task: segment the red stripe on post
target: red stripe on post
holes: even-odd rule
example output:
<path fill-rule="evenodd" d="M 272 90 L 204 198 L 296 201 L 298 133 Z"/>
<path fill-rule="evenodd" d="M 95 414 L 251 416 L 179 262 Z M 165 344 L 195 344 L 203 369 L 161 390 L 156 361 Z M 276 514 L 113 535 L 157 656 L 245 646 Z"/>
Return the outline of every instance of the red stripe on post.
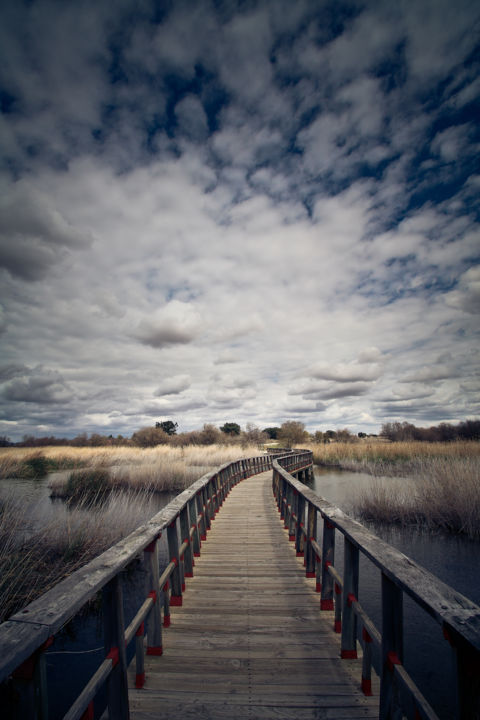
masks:
<path fill-rule="evenodd" d="M 136 636 L 139 637 L 143 636 L 144 634 L 144 623 L 143 620 L 136 632 Z"/>
<path fill-rule="evenodd" d="M 316 584 L 316 591 L 317 593 L 321 593 L 322 589 L 322 585 L 320 581 L 317 581 Z M 314 575 L 315 577 L 315 572 Z"/>
<path fill-rule="evenodd" d="M 321 599 L 320 604 L 320 610 L 325 611 L 330 611 L 334 609 L 334 603 L 333 599 Z"/>
<path fill-rule="evenodd" d="M 173 606 L 182 606 L 183 602 L 183 599 L 181 595 L 177 596 L 175 595 L 171 595 L 170 600 L 170 605 Z"/>
<path fill-rule="evenodd" d="M 193 578 L 194 576 L 193 570 L 192 572 L 186 571 L 185 573 L 185 577 L 188 578 Z"/>
<path fill-rule="evenodd" d="M 390 672 L 393 672 L 394 666 L 395 665 L 400 665 L 402 664 L 398 656 L 395 652 L 392 651 L 387 654 L 387 659 L 386 663 L 387 667 Z"/>
<path fill-rule="evenodd" d="M 364 626 L 362 629 L 362 637 L 365 643 L 370 643 L 372 642 L 372 638 L 365 628 Z"/>
<path fill-rule="evenodd" d="M 341 633 L 341 620 L 335 620 L 334 623 L 334 631 L 337 633 Z"/>
<path fill-rule="evenodd" d="M 165 614 L 164 617 L 163 622 L 163 626 L 166 628 L 170 627 L 171 622 L 170 615 L 171 614 Z"/>
<path fill-rule="evenodd" d="M 152 656 L 160 656 L 163 654 L 163 650 L 162 646 L 148 646 L 147 649 L 146 654 Z"/>
<path fill-rule="evenodd" d="M 195 553 L 194 551 L 194 557 L 200 557 L 201 554 L 200 551 L 196 551 Z"/>
<path fill-rule="evenodd" d="M 316 576 L 316 572 L 314 571 L 307 571 L 306 573 L 306 577 L 309 578 L 315 578 Z"/>
<path fill-rule="evenodd" d="M 294 535 L 289 535 L 289 541 L 294 542 L 295 540 L 295 535 L 293 534 Z"/>
<path fill-rule="evenodd" d="M 85 711 L 82 715 L 80 719 L 81 720 L 94 720 L 94 705 L 93 700 L 92 700 L 87 707 Z"/>
<path fill-rule="evenodd" d="M 296 554 L 297 557 L 304 557 L 304 551 L 297 551 Z"/>
<path fill-rule="evenodd" d="M 349 607 L 351 607 L 353 603 L 359 602 L 358 601 L 356 597 L 353 593 L 349 593 L 347 596 L 347 603 Z"/>
<path fill-rule="evenodd" d="M 341 650 L 341 658 L 344 659 L 357 659 L 357 651 L 355 650 Z"/>
<path fill-rule="evenodd" d="M 118 647 L 112 647 L 109 653 L 107 654 L 106 659 L 111 659 L 112 661 L 112 668 L 116 666 L 118 664 L 119 660 L 119 651 Z"/>
<path fill-rule="evenodd" d="M 142 689 L 145 683 L 145 674 L 144 672 L 142 673 L 138 673 L 136 674 L 135 683 L 135 687 L 138 689 Z M 92 720 L 93 720 L 93 716 L 92 715 Z"/>
<path fill-rule="evenodd" d="M 365 696 L 372 696 L 372 690 L 371 679 L 362 677 L 361 682 L 361 687 L 362 691 Z"/>
<path fill-rule="evenodd" d="M 155 604 L 157 600 L 157 595 L 155 591 L 152 591 L 148 594 L 148 598 L 152 598 L 154 603 Z"/>

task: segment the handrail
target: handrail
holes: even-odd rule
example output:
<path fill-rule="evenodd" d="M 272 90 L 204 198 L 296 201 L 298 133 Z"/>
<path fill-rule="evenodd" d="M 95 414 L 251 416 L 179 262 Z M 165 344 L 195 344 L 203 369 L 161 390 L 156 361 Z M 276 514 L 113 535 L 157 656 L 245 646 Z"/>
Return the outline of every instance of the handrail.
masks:
<path fill-rule="evenodd" d="M 162 654 L 162 623 L 160 599 L 163 590 L 163 627 L 169 627 L 170 605 L 181 605 L 186 578 L 192 575 L 193 558 L 200 553 L 201 541 L 205 539 L 212 520 L 231 488 L 242 479 L 271 469 L 274 453 L 231 461 L 204 475 L 176 497 L 157 514 L 126 537 L 62 581 L 0 625 L 0 683 L 9 678 L 14 684 L 19 700 L 19 717 L 48 720 L 48 706 L 45 663 L 45 651 L 53 640 L 53 636 L 69 621 L 102 589 L 103 601 L 105 657 L 98 669 L 66 715 L 65 720 L 76 720 L 91 711 L 93 699 L 101 685 L 106 682 L 110 717 L 121 720 L 128 717 L 128 700 L 125 645 L 135 638 L 137 666 L 136 683 L 140 688 L 143 683 L 144 634 L 147 634 L 147 654 Z M 142 553 L 148 579 L 146 596 L 130 625 L 124 629 L 121 572 Z M 159 578 L 158 540 L 166 530 L 170 561 Z"/>
<path fill-rule="evenodd" d="M 273 460 L 273 491 L 290 537 L 296 544 L 297 554 L 305 557 L 306 576 L 317 579 L 317 591 L 321 592 L 320 610 L 334 610 L 334 629 L 341 634 L 341 658 L 357 658 L 357 639 L 363 648 L 362 687 L 366 695 L 371 694 L 372 644 L 380 653 L 380 718 L 392 718 L 399 707 L 409 717 L 432 719 L 437 716 L 403 667 L 403 593 L 407 594 L 442 626 L 444 636 L 451 646 L 456 669 L 457 699 L 457 718 L 480 717 L 480 607 L 441 581 L 422 567 L 378 537 L 292 476 L 291 467 L 295 465 L 295 455 Z M 381 570 L 382 584 L 382 627 L 380 633 L 358 601 L 359 570 L 359 552 Z M 343 581 L 334 566 L 336 529 L 344 536 L 344 562 Z M 322 547 L 316 542 L 318 514 L 323 522 Z"/>

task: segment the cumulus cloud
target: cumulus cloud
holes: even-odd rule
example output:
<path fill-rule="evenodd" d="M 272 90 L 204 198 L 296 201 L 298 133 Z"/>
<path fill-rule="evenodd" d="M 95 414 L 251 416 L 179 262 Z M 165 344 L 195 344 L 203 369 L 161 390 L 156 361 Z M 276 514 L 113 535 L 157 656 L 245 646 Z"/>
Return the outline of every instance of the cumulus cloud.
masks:
<path fill-rule="evenodd" d="M 38 368 L 29 373 L 27 377 L 20 377 L 10 380 L 3 389 L 3 397 L 8 401 L 30 403 L 35 403 L 41 405 L 49 404 L 68 403 L 72 398 L 72 394 L 60 373 L 46 369 Z"/>
<path fill-rule="evenodd" d="M 173 300 L 164 307 L 152 313 L 152 315 L 141 320 L 138 325 L 134 335 L 140 342 L 156 349 L 161 349 L 172 345 L 189 343 L 200 333 L 202 324 L 199 313 L 189 303 Z"/>
<path fill-rule="evenodd" d="M 27 182 L 20 181 L 10 186 L 0 198 L 0 265 L 6 269 L 13 275 L 28 281 L 40 280 L 57 260 L 59 255 L 68 248 L 84 248 L 92 241 L 87 235 L 71 225 L 54 207 L 51 199 L 30 186 Z"/>
<path fill-rule="evenodd" d="M 160 397 L 162 396 L 179 394 L 191 386 L 191 380 L 189 375 L 180 375 L 166 378 L 165 378 L 155 392 L 155 395 Z"/>

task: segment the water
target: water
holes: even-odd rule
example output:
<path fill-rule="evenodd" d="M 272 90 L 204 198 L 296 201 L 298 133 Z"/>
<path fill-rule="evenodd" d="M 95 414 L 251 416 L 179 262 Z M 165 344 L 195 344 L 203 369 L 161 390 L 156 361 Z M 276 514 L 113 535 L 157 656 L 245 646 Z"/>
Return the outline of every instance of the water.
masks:
<path fill-rule="evenodd" d="M 414 560 L 442 580 L 480 605 L 480 575 L 478 571 L 480 555 L 480 543 L 461 536 L 450 535 L 412 528 L 364 523 L 378 536 Z M 452 653 L 442 634 L 442 628 L 410 599 L 404 597 L 404 664 L 416 683 L 440 717 L 447 719 L 454 717 L 454 691 L 452 669 Z M 367 490 L 373 478 L 367 474 L 316 468 L 313 488 L 316 493 L 354 517 L 355 500 L 362 491 Z M 381 629 L 381 582 L 380 571 L 361 555 L 360 570 L 359 600 L 379 629 Z M 335 566 L 343 572 L 343 536 L 337 530 Z M 386 478 L 385 482 L 396 482 L 390 478 Z"/>
<path fill-rule="evenodd" d="M 98 667 L 104 656 L 102 614 L 93 608 L 82 612 L 56 635 L 54 643 L 46 653 L 46 658 L 50 720 L 59 720 L 66 712 Z M 69 471 L 62 473 L 53 473 L 39 480 L 23 479 L 0 479 L 0 499 L 6 497 L 20 500 L 29 522 L 29 528 L 20 527 L 22 539 L 32 533 L 36 527 L 44 526 L 52 521 L 57 525 L 68 521 L 70 510 L 62 500 L 50 498 L 50 483 L 68 475 Z M 142 561 L 134 561 L 123 574 L 125 625 L 131 621 L 144 597 L 144 574 Z M 145 506 L 145 520 L 154 515 L 174 498 L 176 493 L 151 494 Z M 106 698 L 104 689 L 95 699 L 95 718 L 100 717 L 105 706 Z M 160 558 L 164 566 L 167 562 L 166 540 L 162 537 L 160 544 Z M 133 655 L 135 643 L 131 643 L 127 656 L 129 661 Z M 75 512 L 88 513 L 88 509 L 80 510 L 76 507 Z"/>

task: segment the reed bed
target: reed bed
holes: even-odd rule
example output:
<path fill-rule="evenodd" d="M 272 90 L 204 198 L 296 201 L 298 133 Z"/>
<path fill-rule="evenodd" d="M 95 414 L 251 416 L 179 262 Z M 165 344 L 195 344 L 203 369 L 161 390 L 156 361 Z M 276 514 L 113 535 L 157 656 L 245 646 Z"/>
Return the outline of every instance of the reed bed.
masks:
<path fill-rule="evenodd" d="M 72 471 L 49 482 L 52 495 L 65 498 L 69 508 L 66 520 L 45 521 L 35 506 L 26 504 L 13 496 L 0 497 L 0 622 L 5 619 L 66 576 L 102 552 L 137 527 L 154 513 L 151 503 L 153 493 L 181 491 L 209 470 L 236 459 L 259 454 L 256 446 L 213 445 L 180 447 L 160 446 L 144 449 L 128 447 L 100 448 L 55 447 L 38 450 L 5 447 L 0 454 L 0 472 L 3 477 L 38 477 L 31 465 L 42 468 L 42 463 L 51 469 Z"/>
<path fill-rule="evenodd" d="M 37 450 L 26 448 L 0 448 L 0 478 L 33 477 L 38 476 L 32 468 L 32 464 L 43 465 L 46 472 L 83 468 L 112 468 L 112 475 L 119 475 L 124 485 L 126 472 L 118 473 L 118 467 L 144 468 L 146 476 L 152 477 L 152 467 L 157 466 L 163 477 L 161 482 L 165 489 L 179 489 L 178 480 L 180 463 L 186 467 L 197 468 L 201 474 L 209 469 L 242 457 L 246 457 L 258 454 L 258 447 L 254 445 L 243 447 L 236 445 L 216 445 L 175 447 L 167 445 L 160 445 L 150 448 L 142 448 L 126 446 L 89 448 L 75 447 L 47 447 Z M 169 488 L 167 477 L 169 470 L 173 478 L 173 487 Z M 140 472 L 132 473 L 135 477 L 133 483 L 138 485 Z M 186 476 L 190 477 L 195 473 L 187 471 Z"/>
<path fill-rule="evenodd" d="M 447 462 L 470 458 L 478 465 L 480 461 L 480 443 L 472 441 L 437 442 L 431 443 L 410 441 L 393 443 L 380 441 L 348 443 L 313 444 L 309 446 L 313 452 L 314 463 L 327 466 L 337 466 L 347 470 L 364 472 L 377 476 L 401 477 L 416 476 L 425 472 L 425 468 L 430 463 Z"/>
<path fill-rule="evenodd" d="M 152 515 L 151 494 L 143 492 L 115 493 L 99 506 L 80 502 L 61 519 L 46 520 L 34 505 L 27 505 L 17 497 L 7 495 L 0 499 L 0 623 L 65 577 L 102 552 L 132 531 Z"/>

